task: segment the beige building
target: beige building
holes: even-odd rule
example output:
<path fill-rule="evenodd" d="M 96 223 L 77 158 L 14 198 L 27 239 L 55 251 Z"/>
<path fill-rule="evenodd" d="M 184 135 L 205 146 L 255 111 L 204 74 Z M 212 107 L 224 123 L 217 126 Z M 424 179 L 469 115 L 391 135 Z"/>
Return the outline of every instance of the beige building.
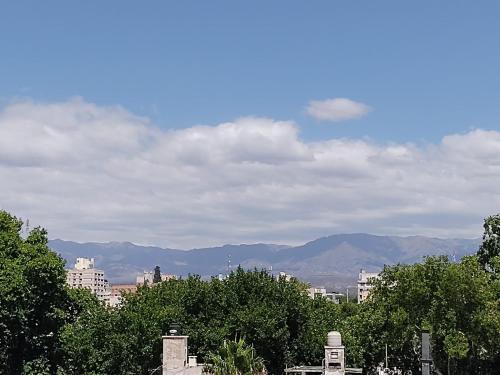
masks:
<path fill-rule="evenodd" d="M 358 276 L 358 280 L 357 284 L 358 292 L 357 299 L 358 297 L 358 303 L 361 303 L 366 300 L 369 295 L 371 290 L 373 287 L 371 280 L 379 278 L 379 274 L 372 272 L 367 272 L 362 268 Z"/>
<path fill-rule="evenodd" d="M 308 289 L 308 291 L 309 297 L 313 299 L 323 297 L 328 299 L 337 304 L 340 303 L 340 299 L 343 295 L 344 294 L 333 292 L 327 292 L 327 289 L 324 287 L 312 287 Z"/>
<path fill-rule="evenodd" d="M 198 364 L 196 355 L 188 356 L 188 336 L 179 335 L 174 331 L 170 331 L 168 335 L 162 337 L 163 344 L 162 359 L 162 363 L 161 367 L 162 371 L 162 375 L 203 375 L 204 364 Z"/>
<path fill-rule="evenodd" d="M 120 307 L 122 303 L 123 295 L 127 293 L 136 293 L 137 291 L 137 285 L 135 284 L 115 284 L 111 286 L 111 290 L 109 304 L 112 307 Z"/>
<path fill-rule="evenodd" d="M 95 263 L 94 258 L 77 258 L 77 260 L 74 268 L 67 271 L 67 275 L 66 280 L 68 285 L 72 288 L 84 288 L 88 289 L 100 300 L 107 302 L 109 301 L 111 292 L 109 284 L 104 275 L 104 271 L 95 268 Z"/>

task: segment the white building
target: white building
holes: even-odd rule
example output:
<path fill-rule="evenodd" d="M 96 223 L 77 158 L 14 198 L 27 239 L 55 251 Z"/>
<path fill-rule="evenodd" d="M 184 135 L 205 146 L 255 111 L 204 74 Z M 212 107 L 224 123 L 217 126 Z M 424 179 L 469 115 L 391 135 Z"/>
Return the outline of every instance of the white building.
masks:
<path fill-rule="evenodd" d="M 357 289 L 358 287 L 358 303 L 361 303 L 366 300 L 369 295 L 372 288 L 373 288 L 372 279 L 378 279 L 380 274 L 372 272 L 367 272 L 363 269 L 361 269 L 358 278 Z"/>
<path fill-rule="evenodd" d="M 328 292 L 327 292 L 326 288 L 322 287 L 310 287 L 308 291 L 309 297 L 313 299 L 323 297 L 328 299 L 337 304 L 340 302 L 339 298 L 344 295 L 342 293 Z"/>
<path fill-rule="evenodd" d="M 151 286 L 153 285 L 154 276 L 154 272 L 152 271 L 144 271 L 143 274 L 136 277 L 136 284 L 139 285 L 146 285 L 144 284 Z M 161 281 L 166 281 L 177 278 L 173 275 L 169 274 L 161 274 L 160 277 L 161 277 Z"/>
<path fill-rule="evenodd" d="M 285 272 L 281 271 L 277 276 L 276 274 L 276 280 L 280 281 L 278 280 L 281 278 L 282 278 L 286 281 L 291 281 L 294 276 Z"/>
<path fill-rule="evenodd" d="M 66 280 L 68 285 L 72 288 L 85 288 L 90 290 L 98 299 L 106 302 L 109 301 L 111 292 L 109 284 L 104 275 L 104 271 L 94 268 L 95 263 L 94 258 L 77 258 L 77 260 L 74 269 L 67 270 L 67 276 Z"/>
<path fill-rule="evenodd" d="M 153 284 L 154 273 L 151 271 L 144 271 L 143 274 L 136 277 L 136 284 L 138 285 L 149 284 L 149 285 Z"/>

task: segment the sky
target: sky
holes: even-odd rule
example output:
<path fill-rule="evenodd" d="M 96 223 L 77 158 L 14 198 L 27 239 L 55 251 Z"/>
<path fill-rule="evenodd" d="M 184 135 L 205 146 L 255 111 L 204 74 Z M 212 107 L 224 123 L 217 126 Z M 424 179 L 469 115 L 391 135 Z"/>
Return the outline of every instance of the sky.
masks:
<path fill-rule="evenodd" d="M 46 1 L 5 2 L 0 12 L 0 208 L 48 229 L 50 237 L 81 241 L 125 241 L 178 248 L 186 248 L 235 243 L 267 242 L 296 244 L 334 233 L 359 232 L 396 235 L 425 235 L 443 237 L 480 237 L 483 218 L 500 210 L 500 74 L 499 24 L 500 4 L 496 1 L 251 1 Z"/>

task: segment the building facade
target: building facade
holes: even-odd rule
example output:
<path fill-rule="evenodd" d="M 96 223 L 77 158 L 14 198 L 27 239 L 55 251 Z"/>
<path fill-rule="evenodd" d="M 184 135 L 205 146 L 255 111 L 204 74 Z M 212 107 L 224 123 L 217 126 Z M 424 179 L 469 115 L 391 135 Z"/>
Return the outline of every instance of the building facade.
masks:
<path fill-rule="evenodd" d="M 110 296 L 109 305 L 116 308 L 121 306 L 123 298 L 123 295 L 129 293 L 136 293 L 137 291 L 137 285 L 135 284 L 115 284 L 111 286 L 111 291 Z"/>
<path fill-rule="evenodd" d="M 109 283 L 105 278 L 104 271 L 95 268 L 95 262 L 94 258 L 77 258 L 74 268 L 67 271 L 66 282 L 72 288 L 82 288 L 89 289 L 99 300 L 107 302 L 109 301 L 111 292 Z"/>
<path fill-rule="evenodd" d="M 327 289 L 323 287 L 310 287 L 308 291 L 309 297 L 313 299 L 323 297 L 328 299 L 334 303 L 340 303 L 340 297 L 344 296 L 343 295 L 342 293 L 331 292 L 327 292 Z"/>
<path fill-rule="evenodd" d="M 145 285 L 152 286 L 153 284 L 154 276 L 154 272 L 152 271 L 144 271 L 143 274 L 136 277 L 136 284 L 139 285 Z M 164 281 L 166 281 L 177 278 L 173 275 L 167 274 L 162 274 L 160 275 L 162 283 Z"/>
<path fill-rule="evenodd" d="M 358 276 L 357 288 L 358 290 L 358 296 L 357 294 L 358 303 L 364 302 L 368 297 L 372 288 L 373 288 L 372 280 L 379 278 L 379 274 L 372 272 L 367 272 L 363 269 L 361 269 Z"/>

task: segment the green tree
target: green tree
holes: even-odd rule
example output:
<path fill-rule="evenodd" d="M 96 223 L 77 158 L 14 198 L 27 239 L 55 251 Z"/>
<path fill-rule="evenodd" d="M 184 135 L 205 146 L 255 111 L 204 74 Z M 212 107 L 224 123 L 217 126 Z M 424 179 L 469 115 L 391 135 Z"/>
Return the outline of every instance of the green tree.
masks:
<path fill-rule="evenodd" d="M 223 344 L 216 353 L 208 353 L 208 371 L 216 375 L 253 375 L 265 373 L 265 368 L 263 359 L 257 356 L 253 347 L 247 345 L 244 340 L 240 338 L 239 340 L 232 341 L 224 340 Z"/>
<path fill-rule="evenodd" d="M 461 359 L 466 358 L 469 350 L 469 343 L 467 338 L 463 332 L 457 331 L 453 331 L 445 336 L 444 341 L 444 349 L 448 356 L 448 362 L 447 364 L 448 374 L 451 374 L 450 359 Z"/>
<path fill-rule="evenodd" d="M 0 211 L 0 374 L 21 374 L 23 370 L 27 373 L 40 370 L 54 372 L 60 360 L 59 336 L 64 323 L 70 319 L 72 302 L 65 285 L 64 261 L 56 254 L 48 248 L 47 232 L 40 228 L 33 229 L 24 240 L 21 234 L 23 226 L 22 221 L 4 211 Z"/>
<path fill-rule="evenodd" d="M 430 329 L 433 341 L 433 357 L 438 367 L 444 369 L 448 367 L 448 360 L 453 359 L 455 374 L 492 374 L 499 364 L 500 354 L 500 320 L 498 295 L 495 291 L 495 285 L 492 275 L 484 270 L 475 256 L 469 256 L 456 263 L 450 263 L 446 257 L 429 257 L 421 264 L 392 266 L 384 269 L 369 300 L 361 305 L 359 314 L 352 318 L 351 330 L 353 336 L 364 340 L 363 349 L 364 365 L 369 368 L 383 361 L 385 344 L 389 346 L 389 361 L 391 365 L 402 367 L 407 370 L 418 371 L 420 351 L 420 335 L 422 326 Z"/>
<path fill-rule="evenodd" d="M 484 228 L 483 241 L 482 245 L 478 251 L 479 260 L 482 265 L 487 268 L 492 269 L 492 260 L 496 257 L 500 256 L 500 215 L 493 215 L 485 219 L 483 227 Z"/>
<path fill-rule="evenodd" d="M 68 374 L 130 374 L 145 373 L 159 366 L 162 345 L 161 336 L 167 332 L 171 323 L 176 322 L 181 324 L 182 333 L 188 335 L 190 354 L 198 355 L 202 361 L 207 361 L 210 354 L 216 352 L 224 341 L 237 337 L 243 337 L 263 359 L 267 369 L 274 374 L 282 373 L 284 365 L 321 363 L 327 332 L 335 328 L 315 321 L 316 319 L 337 325 L 339 312 L 333 303 L 326 300 L 320 314 L 313 314 L 315 302 L 307 296 L 304 285 L 296 280 L 286 281 L 283 277 L 278 280 L 264 271 L 245 271 L 239 268 L 223 281 L 214 278 L 207 282 L 196 276 L 161 283 L 154 288 L 141 287 L 136 294 L 127 295 L 121 308 L 112 310 L 103 307 L 82 312 L 75 322 L 67 325 L 62 336 L 63 349 L 66 354 L 65 369 Z M 344 304 L 342 308 L 348 314 L 346 307 L 355 304 Z M 311 348 L 305 342 L 316 343 Z"/>
<path fill-rule="evenodd" d="M 113 329 L 112 321 L 113 317 L 113 313 L 111 309 L 107 309 L 102 302 L 98 300 L 90 291 L 82 289 L 76 289 L 71 291 L 79 313 L 75 320 L 65 325 L 60 334 L 60 340 L 63 351 L 62 356 L 61 367 L 66 375 L 87 374 L 105 374 L 111 361 L 112 356 L 118 352 L 119 348 L 112 348 L 109 339 L 109 334 Z"/>

